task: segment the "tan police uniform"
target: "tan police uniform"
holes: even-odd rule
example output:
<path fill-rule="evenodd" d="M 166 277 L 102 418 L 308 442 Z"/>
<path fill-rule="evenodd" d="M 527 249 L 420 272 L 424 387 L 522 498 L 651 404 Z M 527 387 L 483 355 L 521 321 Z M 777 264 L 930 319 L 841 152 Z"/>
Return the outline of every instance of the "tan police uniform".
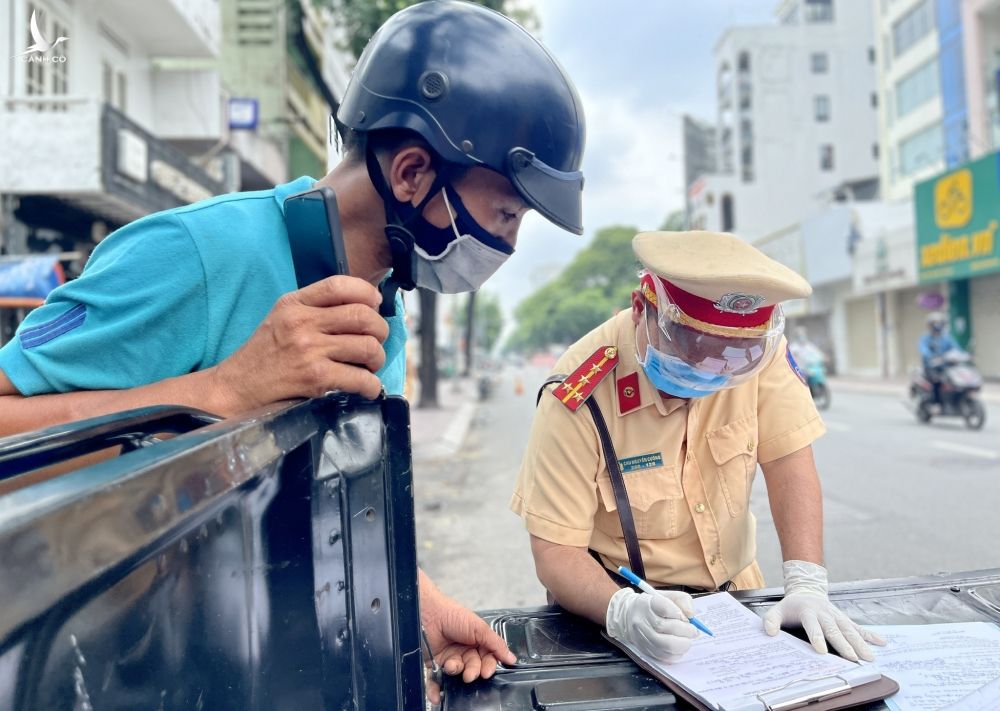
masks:
<path fill-rule="evenodd" d="M 712 590 L 731 579 L 737 589 L 759 588 L 765 584 L 755 561 L 755 519 L 748 506 L 757 464 L 773 461 L 809 445 L 826 431 L 800 374 L 788 357 L 784 337 L 771 363 L 748 382 L 699 399 L 663 399 L 637 363 L 636 328 L 627 309 L 595 329 L 571 347 L 555 366 L 555 373 L 571 373 L 584 361 L 596 366 L 611 347 L 618 364 L 591 392 L 605 418 L 623 474 L 634 518 L 647 580 L 655 586 L 683 585 Z M 594 422 L 586 407 L 573 411 L 561 402 L 563 396 L 542 395 L 510 506 L 524 520 L 529 533 L 556 544 L 590 548 L 610 570 L 629 563 L 610 478 Z M 615 364 L 607 360 L 595 377 Z M 640 258 L 648 269 L 652 260 Z"/>

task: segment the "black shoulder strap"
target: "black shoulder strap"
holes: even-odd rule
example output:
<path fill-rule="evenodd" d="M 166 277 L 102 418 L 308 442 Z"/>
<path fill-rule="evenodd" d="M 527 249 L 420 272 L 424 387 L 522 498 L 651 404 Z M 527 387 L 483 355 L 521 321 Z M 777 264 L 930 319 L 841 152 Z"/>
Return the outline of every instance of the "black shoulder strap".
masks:
<path fill-rule="evenodd" d="M 645 578 L 645 573 L 633 516 L 621 470 L 605 420 L 594 398 L 590 397 L 586 401 L 596 427 L 610 476 L 631 570 L 641 578 Z M 536 399 L 536 407 L 545 389 L 551 384 L 563 382 L 567 376 L 563 374 L 554 374 L 545 380 L 538 392 Z"/>

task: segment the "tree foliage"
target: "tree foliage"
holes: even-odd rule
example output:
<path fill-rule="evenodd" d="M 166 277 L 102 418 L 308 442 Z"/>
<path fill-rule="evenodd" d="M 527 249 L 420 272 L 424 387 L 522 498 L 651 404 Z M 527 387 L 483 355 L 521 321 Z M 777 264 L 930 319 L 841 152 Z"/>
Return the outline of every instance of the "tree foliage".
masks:
<path fill-rule="evenodd" d="M 391 15 L 409 6 L 425 0 L 312 0 L 317 3 L 329 7 L 345 29 L 346 41 L 345 47 L 355 58 L 359 58 L 368 41 L 375 32 Z M 537 17 L 531 9 L 509 8 L 507 0 L 475 0 L 481 5 L 507 14 L 531 31 L 537 30 L 538 24 Z"/>
<path fill-rule="evenodd" d="M 489 353 L 496 344 L 503 327 L 504 320 L 499 298 L 496 294 L 488 291 L 479 291 L 476 295 L 474 307 L 474 345 L 479 348 Z M 467 329 L 468 313 L 464 304 L 456 304 L 452 312 L 453 324 L 463 332 Z"/>
<path fill-rule="evenodd" d="M 517 327 L 506 347 L 513 350 L 526 351 L 572 343 L 622 309 L 629 307 L 631 291 L 636 287 L 639 267 L 631 248 L 631 241 L 638 230 L 628 226 L 611 226 L 598 231 L 590 245 L 580 251 L 569 265 L 554 279 L 527 297 L 515 310 Z"/>

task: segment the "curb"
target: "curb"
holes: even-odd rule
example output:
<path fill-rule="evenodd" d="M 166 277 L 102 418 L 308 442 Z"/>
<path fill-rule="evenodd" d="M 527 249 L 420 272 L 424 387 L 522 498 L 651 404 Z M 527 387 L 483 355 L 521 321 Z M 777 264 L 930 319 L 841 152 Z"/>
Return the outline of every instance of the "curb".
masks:
<path fill-rule="evenodd" d="M 434 441 L 426 443 L 418 443 L 413 445 L 412 458 L 414 462 L 425 462 L 451 458 L 461 449 L 468 434 L 477 406 L 474 402 L 464 402 L 455 412 L 440 438 Z"/>

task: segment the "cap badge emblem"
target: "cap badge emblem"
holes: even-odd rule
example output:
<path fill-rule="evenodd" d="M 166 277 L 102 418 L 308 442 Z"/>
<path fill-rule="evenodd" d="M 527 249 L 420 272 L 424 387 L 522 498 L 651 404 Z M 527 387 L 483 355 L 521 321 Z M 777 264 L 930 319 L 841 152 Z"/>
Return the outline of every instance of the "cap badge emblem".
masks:
<path fill-rule="evenodd" d="M 726 293 L 714 303 L 714 307 L 721 312 L 734 313 L 744 315 L 756 312 L 765 300 L 764 296 L 741 293 Z"/>

